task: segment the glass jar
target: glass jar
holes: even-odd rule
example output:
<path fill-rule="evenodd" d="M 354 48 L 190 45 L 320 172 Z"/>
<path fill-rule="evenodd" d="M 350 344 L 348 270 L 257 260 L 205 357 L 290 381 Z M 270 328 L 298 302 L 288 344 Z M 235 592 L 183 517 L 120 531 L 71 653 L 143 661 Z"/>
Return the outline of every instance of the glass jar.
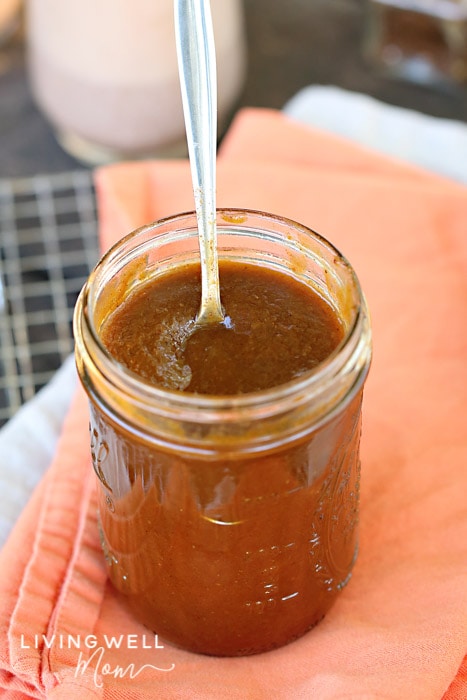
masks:
<path fill-rule="evenodd" d="M 186 142 L 176 53 L 173 0 L 67 0 L 61 3 L 54 0 L 26 0 L 26 24 L 28 72 L 35 101 L 54 127 L 57 138 L 65 150 L 80 160 L 90 163 L 103 163 L 123 159 L 186 154 Z M 220 131 L 225 126 L 244 81 L 246 62 L 243 9 L 241 0 L 216 0 L 212 5 L 218 76 L 218 106 Z"/>
<path fill-rule="evenodd" d="M 356 556 L 359 497 L 359 449 L 362 394 L 371 356 L 370 326 L 364 298 L 352 267 L 330 243 L 301 224 L 265 213 L 235 210 L 218 210 L 218 258 L 270 267 L 311 286 L 331 304 L 346 329 L 344 339 L 333 354 L 315 369 L 293 381 L 265 391 L 229 397 L 211 397 L 160 389 L 145 382 L 116 362 L 100 342 L 100 331 L 108 316 L 131 292 L 154 276 L 199 259 L 196 218 L 193 213 L 175 216 L 138 229 L 115 245 L 98 264 L 80 294 L 75 313 L 76 358 L 80 379 L 89 397 L 92 462 L 98 479 L 100 531 L 110 578 L 117 589 L 126 595 L 140 620 L 162 638 L 188 650 L 215 655 L 245 655 L 278 647 L 305 633 L 323 617 L 349 580 Z"/>
<path fill-rule="evenodd" d="M 20 24 L 21 10 L 21 0 L 0 0 L 0 49 L 10 40 L 14 33 L 18 28 Z"/>
<path fill-rule="evenodd" d="M 371 63 L 390 76 L 422 84 L 465 84 L 467 80 L 467 0 L 368 0 L 364 36 L 364 54 Z"/>

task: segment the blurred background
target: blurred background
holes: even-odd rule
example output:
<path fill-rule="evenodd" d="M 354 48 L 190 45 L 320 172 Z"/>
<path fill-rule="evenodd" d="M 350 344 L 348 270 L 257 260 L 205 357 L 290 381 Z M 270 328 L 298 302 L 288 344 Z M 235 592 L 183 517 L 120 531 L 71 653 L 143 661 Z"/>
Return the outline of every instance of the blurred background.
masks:
<path fill-rule="evenodd" d="M 467 8 L 464 0 L 395 0 L 393 9 L 388 3 L 363 0 L 243 0 L 247 54 L 247 69 L 244 83 L 232 110 L 244 105 L 280 108 L 303 87 L 316 84 L 332 85 L 373 96 L 386 103 L 402 106 L 435 116 L 467 121 Z M 82 166 L 58 147 L 50 124 L 35 105 L 27 78 L 24 23 L 20 23 L 0 48 L 0 177 L 12 177 L 60 171 Z M 405 4 L 408 8 L 458 6 L 459 21 L 451 28 L 451 38 L 446 32 L 447 20 L 408 9 L 397 9 Z M 406 72 L 400 66 L 402 56 L 418 52 L 418 58 Z M 423 66 L 423 55 L 433 62 L 439 75 Z M 0 0 L 0 9 L 3 3 L 20 5 L 19 0 Z M 453 48 L 456 41 L 460 48 Z M 457 67 L 450 66 L 456 60 Z"/>
<path fill-rule="evenodd" d="M 123 101 L 137 106 L 151 128 L 160 120 L 159 135 L 167 133 L 167 144 L 154 143 L 147 149 L 127 139 L 145 130 L 133 127 L 118 135 L 119 143 L 92 144 L 95 163 L 116 157 L 184 154 L 182 134 L 168 133 L 181 119 L 175 116 L 178 86 L 173 67 L 171 0 L 101 0 L 26 0 L 0 0 L 0 425 L 5 422 L 50 379 L 72 350 L 71 322 L 75 298 L 97 256 L 96 217 L 91 161 L 75 157 L 83 146 L 76 119 L 89 135 L 101 117 L 121 123 L 132 117 L 115 98 L 124 79 L 134 83 L 133 99 Z M 282 109 L 299 91 L 309 86 L 330 86 L 374 98 L 381 104 L 407 109 L 442 121 L 449 120 L 465 128 L 467 120 L 467 0 L 212 0 L 220 51 L 221 133 L 237 110 L 246 105 Z M 112 121 L 105 121 L 92 137 L 99 142 L 112 134 Z M 92 92 L 89 84 L 99 73 L 101 82 Z M 154 14 L 135 13 L 140 4 Z"/>

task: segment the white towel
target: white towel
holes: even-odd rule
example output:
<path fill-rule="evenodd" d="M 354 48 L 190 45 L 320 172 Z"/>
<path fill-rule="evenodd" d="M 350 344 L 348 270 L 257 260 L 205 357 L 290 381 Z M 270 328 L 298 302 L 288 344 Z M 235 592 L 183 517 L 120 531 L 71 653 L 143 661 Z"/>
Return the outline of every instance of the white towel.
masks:
<path fill-rule="evenodd" d="M 467 124 L 459 121 L 438 118 L 419 113 L 415 111 L 385 104 L 367 95 L 352 92 L 331 86 L 310 86 L 301 90 L 285 105 L 284 110 L 288 115 L 299 121 L 349 138 L 367 147 L 399 159 L 411 162 L 424 168 L 467 184 Z"/>

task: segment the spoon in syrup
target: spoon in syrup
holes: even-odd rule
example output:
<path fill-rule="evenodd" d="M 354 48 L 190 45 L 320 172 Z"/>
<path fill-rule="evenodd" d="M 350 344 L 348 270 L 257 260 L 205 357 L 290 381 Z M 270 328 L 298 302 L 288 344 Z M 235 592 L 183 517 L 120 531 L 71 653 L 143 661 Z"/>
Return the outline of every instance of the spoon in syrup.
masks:
<path fill-rule="evenodd" d="M 201 264 L 201 301 L 198 313 L 190 333 L 197 329 L 221 323 L 229 327 L 230 319 L 225 316 L 220 297 L 216 221 L 216 152 L 217 130 L 217 86 L 216 63 L 213 27 L 209 0 L 174 0 L 175 30 L 179 74 L 197 221 Z"/>

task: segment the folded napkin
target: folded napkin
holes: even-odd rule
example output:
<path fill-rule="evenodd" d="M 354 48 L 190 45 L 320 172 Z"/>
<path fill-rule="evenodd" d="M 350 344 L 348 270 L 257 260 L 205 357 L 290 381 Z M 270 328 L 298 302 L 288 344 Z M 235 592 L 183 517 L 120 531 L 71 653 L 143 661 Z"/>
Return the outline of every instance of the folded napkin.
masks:
<path fill-rule="evenodd" d="M 94 477 L 89 459 L 87 401 L 79 387 L 64 423 L 55 457 L 0 554 L 0 685 L 6 698 L 64 698 L 250 700 L 274 699 L 363 700 L 466 700 L 467 691 L 467 530 L 465 409 L 467 405 L 466 349 L 467 188 L 366 150 L 338 137 L 300 125 L 278 112 L 246 109 L 237 116 L 220 150 L 218 169 L 218 206 L 257 208 L 294 218 L 324 234 L 342 250 L 355 266 L 370 305 L 374 335 L 374 362 L 366 385 L 362 447 L 360 553 L 351 582 L 323 621 L 314 630 L 286 647 L 253 657 L 222 659 L 195 655 L 163 643 L 131 617 L 124 602 L 107 581 L 97 533 Z M 193 207 L 189 168 L 185 161 L 124 164 L 102 168 L 96 173 L 102 249 L 141 223 Z"/>

